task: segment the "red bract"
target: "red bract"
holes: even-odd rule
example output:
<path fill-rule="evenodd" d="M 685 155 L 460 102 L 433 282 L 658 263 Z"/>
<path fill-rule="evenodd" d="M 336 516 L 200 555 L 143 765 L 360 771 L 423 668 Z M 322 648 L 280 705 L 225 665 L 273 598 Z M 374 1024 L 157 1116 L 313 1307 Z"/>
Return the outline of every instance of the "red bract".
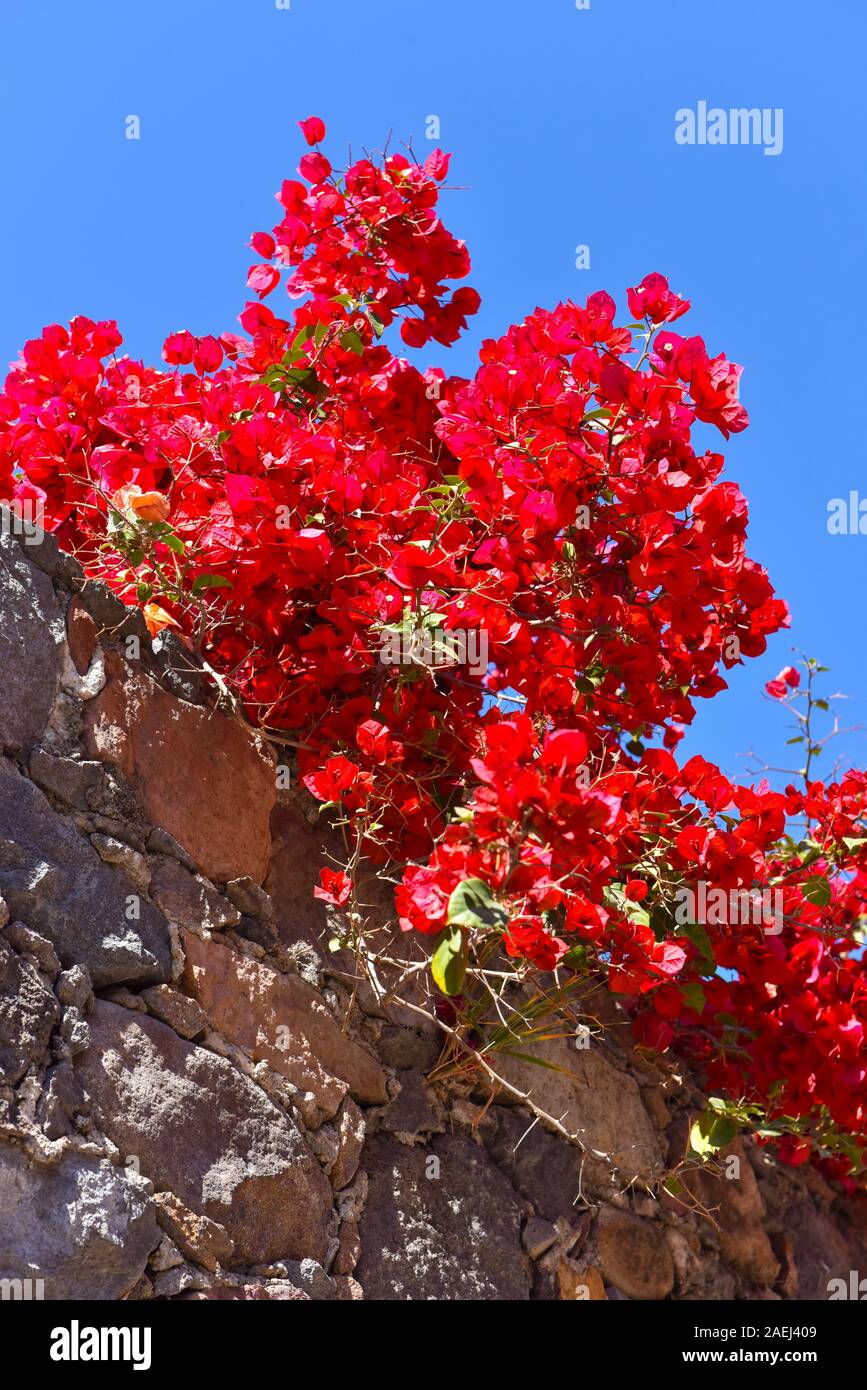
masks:
<path fill-rule="evenodd" d="M 142 604 L 152 630 L 171 624 L 228 684 L 248 719 L 267 733 L 292 731 L 302 784 L 340 819 L 353 852 L 352 874 L 325 868 L 317 895 L 335 908 L 350 901 L 360 865 L 402 878 L 395 899 L 402 929 L 439 934 L 470 879 L 485 908 L 459 923 L 471 947 L 494 944 L 517 969 L 566 972 L 592 964 L 630 1010 L 642 1045 L 681 1050 L 723 1095 L 751 1100 L 818 1136 L 828 1122 L 850 1137 L 852 1165 L 867 1136 L 867 993 L 856 937 L 867 897 L 864 773 L 798 790 L 736 785 L 700 756 L 680 767 L 672 753 L 701 700 L 726 688 L 725 671 L 763 650 L 788 617 L 765 572 L 746 552 L 747 504 L 717 452 L 694 449 L 695 421 L 714 424 L 725 437 L 746 427 L 738 367 L 668 327 L 690 308 L 657 273 L 626 292 L 630 314 L 645 325 L 618 326 L 616 301 L 604 293 L 536 312 L 483 346 L 472 380 L 420 371 L 392 352 L 383 335 L 396 322 L 410 347 L 453 343 L 480 305 L 471 287 L 448 288 L 471 269 L 466 247 L 447 230 L 437 208 L 450 156 L 362 158 L 340 175 L 317 149 L 282 186 L 277 226 L 254 234 L 249 286 L 258 297 L 239 316 L 246 335 L 171 333 L 162 352 L 168 371 L 120 358 L 117 326 L 78 318 L 27 343 L 0 396 L 0 495 L 43 504 L 49 528 L 125 600 Z M 798 689 L 798 671 L 787 667 L 766 691 L 781 699 Z M 321 120 L 300 122 L 309 146 L 325 138 Z M 784 838 L 794 816 L 808 824 L 803 841 Z"/>

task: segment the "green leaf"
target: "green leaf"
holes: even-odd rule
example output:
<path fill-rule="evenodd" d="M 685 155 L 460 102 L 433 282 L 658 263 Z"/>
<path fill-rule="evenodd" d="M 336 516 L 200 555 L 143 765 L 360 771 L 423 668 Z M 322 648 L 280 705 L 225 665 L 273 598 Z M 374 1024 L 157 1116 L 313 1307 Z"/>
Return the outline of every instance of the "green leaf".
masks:
<path fill-rule="evenodd" d="M 802 867 L 807 867 L 823 855 L 823 849 L 814 841 L 808 840 L 802 842 L 798 847 L 798 851 Z"/>
<path fill-rule="evenodd" d="M 689 1138 L 690 1146 L 695 1154 L 703 1158 L 726 1146 L 737 1135 L 737 1126 L 729 1117 L 709 1110 L 700 1116 L 698 1120 L 692 1125 Z"/>
<path fill-rule="evenodd" d="M 298 331 L 293 340 L 292 349 L 297 349 L 305 345 L 310 338 L 314 333 L 314 326 L 310 324 L 306 324 Z"/>
<path fill-rule="evenodd" d="M 377 339 L 381 338 L 385 330 L 384 324 L 371 309 L 367 309 L 367 316 Z"/>
<path fill-rule="evenodd" d="M 703 987 L 698 982 L 691 982 L 681 987 L 681 993 L 684 1000 L 689 1008 L 699 1014 L 703 1013 L 706 1003 L 706 998 Z"/>
<path fill-rule="evenodd" d="M 431 962 L 431 970 L 434 981 L 443 994 L 453 996 L 460 993 L 466 973 L 468 946 L 467 937 L 460 927 L 448 926 L 438 935 Z"/>
<path fill-rule="evenodd" d="M 808 880 L 802 887 L 803 897 L 809 902 L 821 907 L 825 907 L 830 903 L 832 894 L 830 882 L 823 876 L 817 876 Z"/>
<path fill-rule="evenodd" d="M 702 963 L 706 967 L 701 973 L 715 973 L 716 965 L 713 949 L 708 933 L 703 925 L 694 923 L 686 923 L 678 930 L 689 939 L 699 952 L 702 958 Z"/>
<path fill-rule="evenodd" d="M 507 925 L 508 917 L 504 908 L 496 902 L 487 883 L 478 878 L 470 878 L 463 881 L 453 890 L 448 903 L 447 921 L 450 927 L 463 927 L 471 929 L 484 929 L 495 928 L 501 930 Z"/>
<path fill-rule="evenodd" d="M 586 966 L 588 958 L 588 949 L 586 945 L 578 944 L 569 949 L 563 959 L 564 964 L 574 969 L 579 970 Z"/>
<path fill-rule="evenodd" d="M 192 593 L 198 594 L 207 589 L 232 587 L 232 581 L 224 576 L 213 574 L 206 574 L 198 577 L 194 582 L 192 586 Z"/>
<path fill-rule="evenodd" d="M 359 334 L 354 328 L 346 329 L 342 334 L 340 338 L 341 346 L 359 356 L 363 355 L 364 349 L 364 344 Z"/>

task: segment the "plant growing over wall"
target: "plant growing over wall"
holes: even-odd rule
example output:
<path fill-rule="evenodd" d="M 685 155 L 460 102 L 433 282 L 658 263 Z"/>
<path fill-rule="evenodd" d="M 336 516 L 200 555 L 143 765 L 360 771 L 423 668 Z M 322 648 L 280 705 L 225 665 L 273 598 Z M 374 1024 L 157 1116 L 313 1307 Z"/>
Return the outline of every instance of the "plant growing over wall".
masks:
<path fill-rule="evenodd" d="M 607 293 L 536 312 L 483 346 L 472 380 L 409 365 L 396 346 L 452 345 L 480 304 L 465 284 L 470 256 L 437 213 L 450 156 L 364 158 L 338 173 L 321 149 L 325 126 L 310 117 L 298 177 L 282 184 L 278 224 L 254 235 L 242 334 L 171 333 L 160 369 L 124 358 L 116 324 L 78 318 L 27 343 L 0 396 L 0 495 L 43 507 L 48 528 L 129 603 L 142 605 L 152 631 L 170 627 L 201 657 L 242 719 L 277 742 L 295 746 L 301 780 L 344 833 L 345 862 L 323 869 L 318 894 L 343 914 L 343 937 L 375 976 L 375 948 L 365 937 L 364 891 L 371 874 L 395 881 L 400 926 L 431 939 L 430 969 L 454 1064 L 488 1067 L 490 1055 L 574 1025 L 575 986 L 592 973 L 623 1001 L 640 1045 L 689 1057 L 716 1098 L 693 1138 L 696 1152 L 713 1152 L 741 1124 L 775 1135 L 790 1162 L 816 1156 L 836 1176 L 859 1174 L 867 1130 L 867 991 L 861 957 L 867 841 L 864 772 L 825 782 L 815 776 L 815 663 L 809 662 L 803 769 L 783 789 L 734 783 L 700 755 L 680 764 L 675 751 L 698 701 L 725 689 L 725 671 L 761 652 L 788 617 L 764 570 L 746 554 L 747 503 L 716 452 L 693 447 L 697 421 L 729 438 L 749 423 L 738 393 L 741 368 L 675 329 L 691 306 L 655 273 L 628 290 L 625 323 Z M 799 697 L 800 671 L 787 667 L 767 693 L 791 703 Z M 282 318 L 271 297 L 282 283 L 295 306 Z"/>

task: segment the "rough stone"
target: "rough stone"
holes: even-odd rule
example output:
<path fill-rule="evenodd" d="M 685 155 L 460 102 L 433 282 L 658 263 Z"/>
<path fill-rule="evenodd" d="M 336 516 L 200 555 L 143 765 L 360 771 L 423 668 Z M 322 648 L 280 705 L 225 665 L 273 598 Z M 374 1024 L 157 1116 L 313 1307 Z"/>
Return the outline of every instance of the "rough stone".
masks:
<path fill-rule="evenodd" d="M 143 989 L 140 997 L 146 1003 L 148 1011 L 154 1016 L 169 1026 L 183 1038 L 191 1040 L 201 1035 L 207 1027 L 208 1021 L 204 1012 L 195 1000 L 166 984 Z"/>
<path fill-rule="evenodd" d="M 117 1005 L 126 1009 L 142 1013 L 147 1013 L 147 1007 L 141 996 L 130 991 L 123 987 L 106 990 L 102 996 L 106 1001 Z"/>
<path fill-rule="evenodd" d="M 164 855 L 177 860 L 192 872 L 196 871 L 196 866 L 192 858 L 174 838 L 163 829 L 156 827 L 149 834 L 146 843 L 146 847 L 150 853 Z"/>
<path fill-rule="evenodd" d="M 89 795 L 97 786 L 103 775 L 102 765 L 98 762 L 55 756 L 39 749 L 32 754 L 29 765 L 31 779 L 44 791 L 48 792 L 69 805 L 85 811 L 89 808 Z"/>
<path fill-rule="evenodd" d="M 482 1126 L 482 1135 L 486 1147 L 496 1165 L 508 1176 L 517 1190 L 532 1203 L 537 1213 L 549 1221 L 575 1213 L 575 1201 L 581 1189 L 582 1156 L 579 1149 L 546 1130 L 525 1112 L 497 1105 L 488 1111 L 488 1124 Z"/>
<path fill-rule="evenodd" d="M 759 1286 L 768 1286 L 774 1283 L 779 1273 L 779 1265 L 763 1226 L 764 1206 L 754 1171 L 741 1140 L 737 1139 L 719 1153 L 715 1167 L 721 1169 L 721 1176 L 706 1167 L 687 1166 L 680 1176 L 683 1186 L 712 1216 L 718 1227 L 720 1248 L 723 1259 L 747 1279 Z M 737 1176 L 725 1177 L 731 1159 L 738 1160 L 732 1169 Z"/>
<path fill-rule="evenodd" d="M 237 1286 L 219 1286 L 207 1291 L 184 1293 L 178 1301 L 311 1301 L 308 1294 L 285 1281 L 274 1281 L 245 1284 Z"/>
<path fill-rule="evenodd" d="M 84 1050 L 90 1044 L 90 1035 L 88 1027 L 77 1008 L 72 1005 L 63 1010 L 60 1029 L 60 1036 L 67 1046 L 69 1056 L 73 1056 Z"/>
<path fill-rule="evenodd" d="M 186 1258 L 205 1267 L 212 1272 L 231 1265 L 234 1249 L 233 1242 L 222 1225 L 190 1210 L 171 1192 L 158 1192 L 154 1198 L 158 1223 Z"/>
<path fill-rule="evenodd" d="M 213 931 L 238 923 L 239 918 L 238 910 L 201 877 L 192 874 L 181 865 L 168 859 L 156 869 L 151 880 L 151 895 L 166 917 L 178 926 Z"/>
<path fill-rule="evenodd" d="M 43 1279 L 45 1300 L 119 1299 L 137 1283 L 160 1236 L 146 1184 L 135 1174 L 113 1166 L 109 1161 L 68 1153 L 56 1164 L 33 1163 L 16 1147 L 0 1142 L 0 1279 Z"/>
<path fill-rule="evenodd" d="M 338 1251 L 334 1262 L 333 1271 L 335 1275 L 351 1275 L 354 1271 L 361 1253 L 361 1247 L 357 1222 L 353 1221 L 344 1221 L 340 1228 Z"/>
<path fill-rule="evenodd" d="M 360 1224 L 362 1254 L 355 1272 L 368 1300 L 528 1300 L 530 1288 L 529 1265 L 521 1249 L 521 1204 L 507 1180 L 486 1161 L 483 1149 L 461 1136 L 439 1136 L 429 1148 L 407 1147 L 379 1134 L 365 1146 L 364 1163 L 370 1177 L 369 1193 Z"/>
<path fill-rule="evenodd" d="M 558 1237 L 556 1228 L 549 1222 L 541 1219 L 536 1216 L 531 1216 L 526 1222 L 522 1235 L 522 1244 L 530 1259 L 537 1260 L 556 1243 Z"/>
<path fill-rule="evenodd" d="M 214 1029 L 257 1061 L 265 1061 L 301 1090 L 313 1092 L 327 1119 L 335 1114 L 348 1088 L 356 1100 L 380 1104 L 388 1099 L 385 1074 L 378 1061 L 359 1044 L 345 1034 L 314 989 L 296 976 L 285 976 L 254 960 L 236 953 L 218 939 L 206 941 L 186 931 L 181 940 L 187 958 L 181 986 L 201 1004 Z"/>
<path fill-rule="evenodd" d="M 86 605 L 78 594 L 70 599 L 66 616 L 66 632 L 70 655 L 77 672 L 81 675 L 87 674 L 97 645 L 98 635 L 97 626 Z"/>
<path fill-rule="evenodd" d="M 431 1035 L 426 1036 L 414 1030 L 391 1024 L 386 1024 L 377 1043 L 377 1052 L 385 1065 L 401 1070 L 417 1070 L 425 1073 L 434 1066 L 442 1050 L 441 1035 L 436 1031 Z"/>
<path fill-rule="evenodd" d="M 253 917 L 265 923 L 272 923 L 274 915 L 274 906 L 270 895 L 249 877 L 231 880 L 226 886 L 226 893 L 231 902 L 239 909 L 240 913 Z"/>
<path fill-rule="evenodd" d="M 252 1274 L 272 1280 L 288 1280 L 294 1286 L 302 1290 L 312 1299 L 319 1301 L 329 1301 L 335 1299 L 335 1288 L 333 1282 L 319 1262 L 311 1258 L 306 1258 L 300 1261 L 285 1260 L 268 1266 L 253 1266 Z"/>
<path fill-rule="evenodd" d="M 90 1017 L 93 1044 L 76 1062 L 76 1073 L 93 1102 L 94 1118 L 123 1155 L 134 1155 L 158 1191 L 171 1190 L 188 1208 L 225 1226 L 243 1263 L 301 1256 L 323 1257 L 326 1219 L 331 1207 L 331 1188 L 294 1123 L 227 1060 L 181 1039 L 157 1020 L 97 1000 Z"/>
<path fill-rule="evenodd" d="M 600 1271 L 593 1266 L 582 1268 L 574 1261 L 563 1256 L 558 1262 L 556 1271 L 558 1296 L 562 1301 L 604 1301 L 608 1298 Z"/>
<path fill-rule="evenodd" d="M 106 658 L 107 681 L 103 690 L 86 707 L 86 739 L 91 755 L 117 764 L 136 789 L 148 818 L 175 838 L 207 877 L 220 882 L 247 876 L 261 884 L 267 871 L 270 855 L 270 815 L 276 799 L 276 784 L 272 760 L 259 751 L 241 725 L 228 717 L 172 697 L 142 673 L 132 673 L 115 652 Z"/>
<path fill-rule="evenodd" d="M 100 581 L 88 580 L 81 591 L 80 600 L 85 609 L 100 630 L 116 630 L 121 626 L 129 612 L 128 608 L 107 585 Z"/>
<path fill-rule="evenodd" d="M 169 926 L 147 902 L 138 902 L 139 920 L 126 918 L 132 884 L 102 863 L 92 846 L 62 817 L 52 810 L 41 792 L 0 758 L 0 890 L 13 913 L 51 940 L 64 966 L 84 964 L 96 986 L 127 981 L 157 982 L 170 977 Z"/>
<path fill-rule="evenodd" d="M 674 1265 L 672 1255 L 663 1233 L 656 1225 L 608 1208 L 601 1213 L 596 1237 L 599 1255 L 599 1263 L 606 1280 L 630 1298 L 642 1300 L 659 1300 L 671 1294 L 674 1282 Z"/>
<path fill-rule="evenodd" d="M 849 1243 L 828 1217 L 807 1201 L 793 1203 L 785 1213 L 784 1226 L 791 1239 L 798 1282 L 798 1296 L 801 1300 L 822 1301 L 829 1299 L 831 1279 L 842 1279 L 848 1291 L 851 1271 L 856 1271 L 861 1279 L 867 1272 L 862 1253 Z"/>
<path fill-rule="evenodd" d="M 104 862 L 122 867 L 138 890 L 145 893 L 149 890 L 151 876 L 147 861 L 141 853 L 125 842 L 108 835 L 98 833 L 91 835 L 91 842 Z"/>
<path fill-rule="evenodd" d="M 60 1019 L 60 1009 L 53 994 L 43 983 L 33 965 L 16 954 L 8 943 L 0 937 L 0 1080 L 8 1085 L 16 1085 L 30 1064 L 42 1060 L 47 1054 L 50 1036 Z"/>
<path fill-rule="evenodd" d="M 19 545 L 30 562 L 45 574 L 51 577 L 58 573 L 61 560 L 68 560 L 72 558 L 61 554 L 55 537 L 36 526 L 27 527 L 27 535 L 18 534 L 16 538 Z M 0 505 L 0 514 L 3 518 L 3 529 L 13 534 L 10 509 L 4 505 Z"/>
<path fill-rule="evenodd" d="M 91 980 L 86 970 L 80 966 L 74 966 L 59 975 L 55 985 L 55 993 L 62 1004 L 76 1006 L 83 1014 L 87 1011 L 92 999 L 93 992 Z"/>
<path fill-rule="evenodd" d="M 329 1174 L 333 1188 L 338 1191 L 351 1183 L 358 1169 L 365 1136 L 365 1124 L 362 1112 L 348 1096 L 344 1101 L 335 1123 L 338 1143 L 336 1156 Z"/>
<path fill-rule="evenodd" d="M 52 582 L 32 564 L 14 536 L 0 528 L 0 749 L 28 750 L 35 744 L 46 725 L 59 688 L 63 631 L 63 621 L 55 600 Z"/>
<path fill-rule="evenodd" d="M 159 1245 L 149 1258 L 148 1269 L 155 1273 L 163 1272 L 184 1264 L 184 1257 L 171 1239 L 164 1234 Z"/>
<path fill-rule="evenodd" d="M 238 936 L 259 946 L 266 952 L 273 952 L 278 946 L 278 938 L 272 925 L 243 913 L 234 929 Z"/>
<path fill-rule="evenodd" d="M 66 1060 L 53 1067 L 46 1075 L 46 1085 L 37 1108 L 37 1120 L 49 1139 L 56 1139 L 75 1132 L 75 1117 L 87 1111 L 87 1103 L 82 1089 L 76 1078 L 71 1062 Z"/>
<path fill-rule="evenodd" d="M 576 1135 L 588 1150 L 606 1155 L 626 1180 L 657 1178 L 662 1171 L 662 1158 L 656 1129 L 644 1108 L 635 1078 L 613 1065 L 597 1044 L 586 1049 L 571 1047 L 565 1038 L 556 1038 L 541 1044 L 524 1044 L 520 1050 L 537 1055 L 559 1071 L 503 1054 L 490 1058 L 496 1072 L 530 1098 L 546 1114 L 561 1122 L 568 1133 Z M 592 1157 L 587 1167 L 596 1166 Z"/>
<path fill-rule="evenodd" d="M 59 976 L 61 969 L 60 960 L 51 942 L 30 927 L 21 922 L 14 922 L 9 924 L 4 933 L 5 938 L 19 954 L 30 957 L 40 971 L 53 981 Z"/>
<path fill-rule="evenodd" d="M 325 861 L 322 857 L 324 837 L 320 826 L 311 826 L 296 806 L 278 805 L 272 816 L 273 850 L 270 871 L 264 885 L 275 905 L 277 932 L 285 946 L 303 940 L 317 947 L 332 934 L 325 904 L 314 896 L 314 888 L 320 883 L 319 872 Z"/>
<path fill-rule="evenodd" d="M 154 1281 L 154 1297 L 168 1299 L 190 1290 L 208 1290 L 214 1282 L 212 1276 L 184 1262 L 177 1266 L 155 1274 Z"/>
<path fill-rule="evenodd" d="M 421 1075 L 412 1071 L 402 1073 L 398 1083 L 400 1087 L 399 1094 L 379 1114 L 379 1124 L 382 1129 L 391 1133 L 409 1137 L 425 1133 L 442 1132 L 445 1127 L 433 1103 L 432 1097 Z"/>

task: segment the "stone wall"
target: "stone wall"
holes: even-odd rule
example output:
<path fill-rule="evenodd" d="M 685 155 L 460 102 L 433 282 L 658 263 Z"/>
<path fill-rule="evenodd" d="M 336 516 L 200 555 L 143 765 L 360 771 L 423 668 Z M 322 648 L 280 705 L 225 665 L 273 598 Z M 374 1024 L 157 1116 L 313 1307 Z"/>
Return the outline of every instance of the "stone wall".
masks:
<path fill-rule="evenodd" d="M 689 1122 L 704 1100 L 681 1068 L 632 1051 L 616 1004 L 599 990 L 583 1000 L 592 1035 L 586 1049 L 564 1038 L 545 1045 L 545 1069 L 515 1056 L 497 1062 L 502 1087 L 479 1076 L 430 1081 L 443 1041 L 436 1025 L 396 1000 L 380 1005 L 346 953 L 326 948 L 336 926 L 312 891 L 328 840 L 313 804 L 297 789 L 282 790 L 274 753 L 212 704 L 204 677 L 175 638 L 150 641 L 144 624 L 45 538 L 31 545 L 5 532 L 0 535 L 0 1295 L 56 1299 L 825 1299 L 829 1279 L 867 1270 L 865 1199 L 843 1198 L 810 1169 L 780 1169 L 768 1152 L 738 1140 L 724 1156 L 731 1179 L 692 1167 L 677 1198 L 662 1192 L 661 1179 L 684 1154 Z M 415 960 L 422 946 L 391 931 L 383 902 L 379 927 L 396 960 Z"/>

